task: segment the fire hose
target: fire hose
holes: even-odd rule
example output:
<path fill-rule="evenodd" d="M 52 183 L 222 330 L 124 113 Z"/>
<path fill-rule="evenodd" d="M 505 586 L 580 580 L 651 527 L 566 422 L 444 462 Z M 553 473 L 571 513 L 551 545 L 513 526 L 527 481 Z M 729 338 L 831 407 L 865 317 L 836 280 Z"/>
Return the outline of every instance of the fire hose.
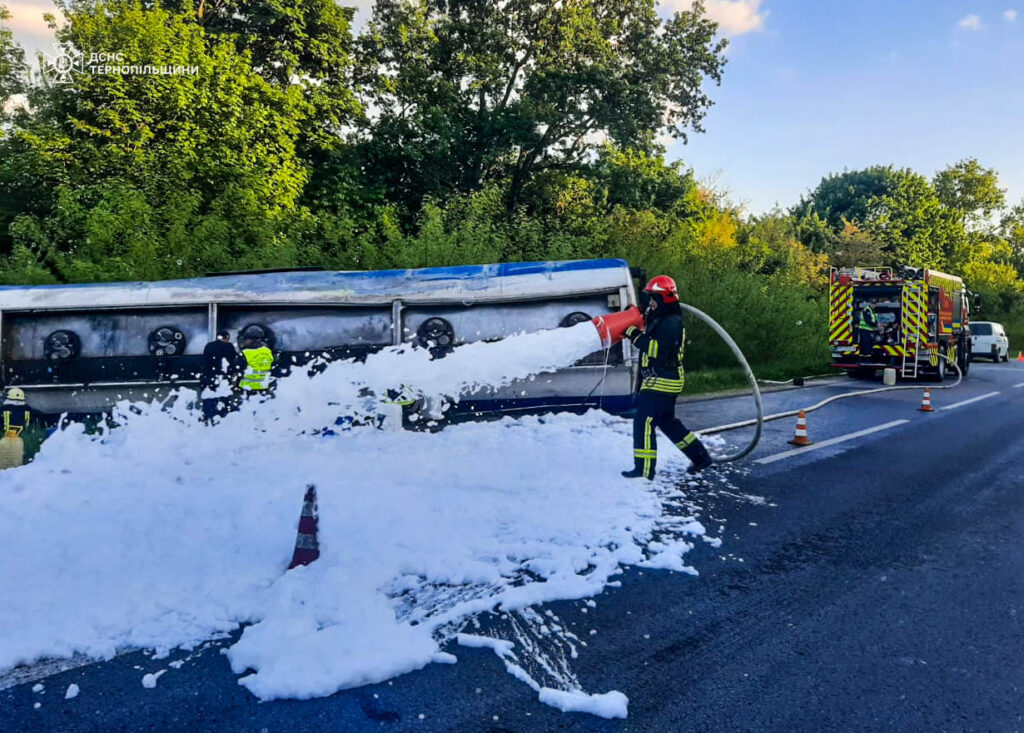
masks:
<path fill-rule="evenodd" d="M 730 349 L 743 369 L 748 380 L 755 403 L 756 418 L 721 426 L 717 426 L 698 431 L 702 435 L 714 434 L 754 426 L 754 434 L 748 444 L 737 452 L 723 456 L 713 456 L 716 463 L 735 462 L 750 454 L 757 446 L 762 436 L 764 423 L 795 416 L 802 412 L 813 412 L 842 399 L 902 390 L 921 389 L 916 385 L 897 385 L 850 392 L 832 396 L 808 407 L 765 416 L 762 396 L 758 385 L 758 381 L 740 348 L 726 330 L 706 313 L 690 305 L 679 303 L 682 309 L 705 323 L 719 336 Z M 606 344 L 620 337 L 629 321 L 619 318 L 614 325 L 610 317 L 600 317 L 593 320 Z M 963 373 L 958 364 L 942 352 L 937 355 L 950 364 L 957 373 L 957 381 L 949 385 L 937 385 L 934 389 L 952 389 L 960 385 L 963 379 Z"/>
<path fill-rule="evenodd" d="M 765 419 L 762 398 L 754 373 L 741 350 L 726 330 L 706 313 L 694 307 L 680 302 L 681 308 L 705 323 L 722 338 L 742 367 L 748 379 L 755 402 L 757 418 L 743 425 L 755 425 L 755 433 L 749 444 L 738 452 L 724 456 L 712 457 L 719 463 L 736 461 L 750 454 L 756 447 L 761 437 Z M 611 345 L 623 339 L 629 326 L 640 326 L 643 322 L 643 314 L 634 306 L 621 312 L 597 317 L 593 319 L 606 351 L 606 370 L 607 358 Z M 594 388 L 604 383 L 604 377 Z"/>
<path fill-rule="evenodd" d="M 713 456 L 714 460 L 719 463 L 738 461 L 752 452 L 760 441 L 762 435 L 764 422 L 769 419 L 779 419 L 775 416 L 765 417 L 762 396 L 754 374 L 742 351 L 725 329 L 707 314 L 696 308 L 683 303 L 679 303 L 682 309 L 702 321 L 718 334 L 730 349 L 742 367 L 747 377 L 754 399 L 757 416 L 753 421 L 747 421 L 746 426 L 755 425 L 754 435 L 746 447 L 735 453 L 724 456 Z M 709 430 L 700 431 L 702 435 L 721 431 L 713 428 Z"/>
<path fill-rule="evenodd" d="M 897 385 L 845 393 L 827 398 L 811 406 L 787 411 L 766 416 L 759 410 L 758 418 L 710 428 L 700 431 L 701 435 L 719 433 L 756 425 L 756 437 L 759 439 L 764 422 L 796 416 L 801 412 L 807 413 L 815 411 L 839 400 L 873 394 L 895 391 L 921 389 L 916 385 Z M 952 389 L 960 385 L 963 379 L 963 373 L 957 363 L 944 354 L 940 353 L 939 357 L 946 360 L 957 371 L 957 379 L 953 384 L 945 385 L 938 385 L 929 388 L 939 390 Z M 760 394 L 756 398 L 760 407 Z M 754 448 L 751 446 L 744 455 Z"/>

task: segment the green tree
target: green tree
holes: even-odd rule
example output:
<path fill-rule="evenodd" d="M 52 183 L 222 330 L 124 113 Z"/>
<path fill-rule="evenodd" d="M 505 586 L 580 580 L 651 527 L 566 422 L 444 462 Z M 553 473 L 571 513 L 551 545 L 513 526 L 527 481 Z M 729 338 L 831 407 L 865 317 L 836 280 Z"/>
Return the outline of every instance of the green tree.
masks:
<path fill-rule="evenodd" d="M 778 208 L 763 215 L 750 217 L 741 223 L 737 236 L 739 251 L 739 267 L 745 271 L 766 276 L 784 273 L 808 287 L 822 287 L 825 281 L 823 276 L 827 270 L 828 260 L 824 255 L 816 254 L 801 244 L 797 237 L 797 220 Z"/>
<path fill-rule="evenodd" d="M 351 24 L 353 9 L 343 7 L 333 0 L 186 0 L 185 7 L 194 9 L 196 18 L 211 36 L 221 35 L 233 40 L 239 53 L 251 59 L 252 68 L 270 83 L 284 89 L 299 88 L 311 109 L 302 130 L 301 153 L 315 157 L 322 148 L 332 149 L 337 145 L 339 132 L 359 114 L 359 105 L 352 88 L 352 49 Z"/>
<path fill-rule="evenodd" d="M 55 280 L 131 279 L 200 274 L 207 269 L 232 269 L 288 262 L 292 258 L 287 230 L 302 213 L 297 203 L 308 174 L 295 152 L 300 126 L 310 109 L 298 88 L 274 86 L 254 71 L 248 59 L 227 39 L 208 37 L 191 12 L 148 8 L 136 0 L 121 0 L 109 3 L 77 2 L 63 6 L 66 22 L 57 31 L 58 41 L 86 52 L 122 53 L 126 64 L 149 64 L 190 67 L 196 73 L 172 75 L 82 73 L 72 85 L 40 86 L 30 92 L 33 113 L 14 128 L 0 172 L 0 181 L 17 193 L 32 193 L 33 203 L 8 226 L 13 255 L 4 271 L 6 279 L 18 279 L 14 266 L 30 267 L 29 277 L 39 279 L 39 267 Z"/>
<path fill-rule="evenodd" d="M 700 4 L 663 22 L 656 13 L 654 0 L 576 0 L 560 3 L 531 0 L 378 0 L 368 30 L 360 37 L 357 81 L 366 107 L 374 111 L 362 132 L 366 171 L 413 212 L 425 197 L 480 189 L 487 181 L 509 180 L 508 206 L 515 209 L 527 184 L 542 172 L 578 170 L 607 139 L 619 147 L 652 151 L 658 131 L 685 139 L 687 129 L 699 130 L 710 101 L 702 86 L 706 80 L 720 82 L 725 41 L 715 39 L 716 25 L 705 18 Z"/>
<path fill-rule="evenodd" d="M 1018 271 L 1006 261 L 1012 255 L 1007 244 L 1001 241 L 983 243 L 978 249 L 976 257 L 965 266 L 964 273 L 967 284 L 974 291 L 983 295 L 987 317 L 997 320 L 1003 316 L 1013 314 L 1018 323 L 1024 319 L 1024 283 L 1020 279 Z"/>
<path fill-rule="evenodd" d="M 957 268 L 969 259 L 969 249 L 965 229 L 956 214 L 942 205 L 934 189 L 927 179 L 909 169 L 897 169 L 890 166 L 877 166 L 863 170 L 830 175 L 795 208 L 794 213 L 805 220 L 813 213 L 829 224 L 836 236 L 850 223 L 879 243 L 888 264 L 912 264 L 919 266 Z M 833 235 L 825 245 L 834 249 L 837 241 Z M 805 235 L 819 231 L 812 227 L 806 227 Z"/>
<path fill-rule="evenodd" d="M 812 252 L 829 255 L 833 252 L 836 230 L 811 207 L 801 212 L 798 207 L 792 214 L 794 219 L 797 239 Z"/>
<path fill-rule="evenodd" d="M 662 155 L 634 149 L 620 149 L 607 144 L 599 152 L 596 163 L 590 175 L 604 192 L 606 205 L 610 208 L 619 206 L 632 209 L 657 209 L 664 212 L 686 213 L 689 199 L 696 186 L 692 171 L 686 169 L 681 161 L 667 162 Z"/>
<path fill-rule="evenodd" d="M 874 166 L 863 170 L 851 171 L 826 176 L 813 191 L 802 199 L 794 209 L 799 217 L 815 216 L 827 223 L 832 229 L 838 231 L 842 229 L 845 221 L 860 223 L 866 222 L 875 215 L 875 206 L 878 200 L 889 193 L 894 186 L 895 170 L 890 166 Z"/>
<path fill-rule="evenodd" d="M 958 268 L 968 259 L 966 235 L 961 222 L 942 205 L 928 180 L 909 169 L 901 169 L 893 172 L 888 190 L 873 200 L 871 214 L 863 226 L 866 231 L 878 238 L 884 251 L 890 254 L 893 263 L 919 263 L 923 266 Z"/>
<path fill-rule="evenodd" d="M 874 265 L 885 263 L 887 258 L 881 244 L 877 239 L 850 222 L 844 222 L 843 229 L 837 233 L 833 241 L 829 259 L 831 264 L 837 267 L 870 267 Z"/>
<path fill-rule="evenodd" d="M 1019 273 L 1024 276 L 1024 198 L 1020 203 L 1004 212 L 1000 222 L 999 233 L 1007 242 L 1013 254 L 1013 262 Z"/>
<path fill-rule="evenodd" d="M 9 250 L 8 227 L 13 218 L 29 204 L 31 197 L 28 190 L 20 189 L 19 177 L 25 172 L 19 170 L 17 165 L 12 165 L 11 155 L 14 146 L 8 134 L 11 115 L 8 107 L 13 96 L 23 91 L 27 76 L 27 69 L 22 48 L 16 42 L 11 31 L 6 25 L 10 15 L 6 7 L 0 4 L 0 255 Z"/>
<path fill-rule="evenodd" d="M 982 167 L 975 158 L 967 158 L 948 167 L 936 174 L 933 183 L 937 195 L 941 203 L 956 214 L 962 224 L 966 226 L 977 226 L 990 218 L 992 214 L 1005 206 L 1005 190 L 998 187 L 998 174 L 994 169 Z"/>
<path fill-rule="evenodd" d="M 22 91 L 27 72 L 23 49 L 17 44 L 10 29 L 5 24 L 10 18 L 10 14 L 6 6 L 0 5 L 0 119 L 4 117 L 6 104 L 13 95 Z"/>

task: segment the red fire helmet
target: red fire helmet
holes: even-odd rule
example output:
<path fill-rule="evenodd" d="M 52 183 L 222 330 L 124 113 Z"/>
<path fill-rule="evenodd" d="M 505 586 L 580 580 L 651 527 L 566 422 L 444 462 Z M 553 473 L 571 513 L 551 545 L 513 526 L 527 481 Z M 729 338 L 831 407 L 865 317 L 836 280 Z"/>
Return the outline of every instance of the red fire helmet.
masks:
<path fill-rule="evenodd" d="M 653 278 L 649 281 L 644 290 L 649 293 L 656 293 L 662 296 L 665 303 L 677 303 L 679 299 L 677 287 L 675 281 L 670 277 L 665 275 L 661 275 Z"/>

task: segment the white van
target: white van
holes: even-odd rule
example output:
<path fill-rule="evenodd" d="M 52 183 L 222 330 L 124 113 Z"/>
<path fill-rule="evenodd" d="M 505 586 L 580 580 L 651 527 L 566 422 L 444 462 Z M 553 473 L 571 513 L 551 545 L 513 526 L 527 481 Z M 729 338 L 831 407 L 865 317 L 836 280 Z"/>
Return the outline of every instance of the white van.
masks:
<path fill-rule="evenodd" d="M 970 329 L 972 336 L 972 357 L 988 357 L 994 361 L 1008 361 L 1009 345 L 1005 330 L 1002 324 L 994 322 L 970 322 Z"/>

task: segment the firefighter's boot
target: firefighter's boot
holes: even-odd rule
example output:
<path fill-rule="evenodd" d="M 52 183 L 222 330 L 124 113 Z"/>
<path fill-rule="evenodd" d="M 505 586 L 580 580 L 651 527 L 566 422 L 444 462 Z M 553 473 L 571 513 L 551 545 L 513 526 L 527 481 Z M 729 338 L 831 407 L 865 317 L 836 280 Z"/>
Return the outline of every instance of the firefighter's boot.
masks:
<path fill-rule="evenodd" d="M 702 442 L 694 436 L 694 440 L 687 445 L 682 447 L 683 452 L 692 463 L 687 469 L 688 474 L 694 475 L 699 473 L 713 465 L 714 461 Z"/>
<path fill-rule="evenodd" d="M 655 474 L 656 464 L 656 454 L 652 451 L 642 451 L 648 455 L 635 457 L 635 465 L 632 470 L 622 471 L 621 475 L 626 478 L 646 478 L 649 480 L 653 480 Z"/>
<path fill-rule="evenodd" d="M 621 475 L 626 478 L 646 478 L 649 480 L 653 480 L 655 473 L 654 461 L 650 461 L 648 466 L 645 468 L 642 461 L 638 461 L 636 466 L 631 470 L 621 472 Z"/>

